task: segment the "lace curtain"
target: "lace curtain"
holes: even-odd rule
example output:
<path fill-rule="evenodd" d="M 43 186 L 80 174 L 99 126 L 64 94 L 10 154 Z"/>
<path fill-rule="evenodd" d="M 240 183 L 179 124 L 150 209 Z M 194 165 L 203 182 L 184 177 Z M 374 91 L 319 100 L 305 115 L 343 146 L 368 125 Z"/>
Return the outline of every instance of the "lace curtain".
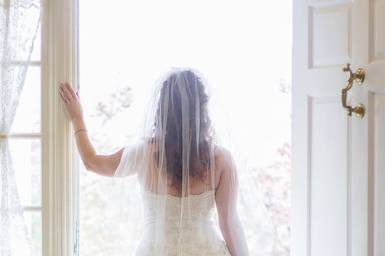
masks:
<path fill-rule="evenodd" d="M 25 79 L 33 47 L 40 21 L 41 11 L 40 4 L 40 0 L 0 0 L 0 61 L 1 65 L 0 72 L 0 170 L 1 177 L 0 184 L 0 253 L 1 256 L 31 255 L 31 246 L 23 213 L 23 209 L 21 205 L 15 178 L 15 171 L 12 165 L 12 159 L 9 148 L 8 135 L 15 116 Z"/>

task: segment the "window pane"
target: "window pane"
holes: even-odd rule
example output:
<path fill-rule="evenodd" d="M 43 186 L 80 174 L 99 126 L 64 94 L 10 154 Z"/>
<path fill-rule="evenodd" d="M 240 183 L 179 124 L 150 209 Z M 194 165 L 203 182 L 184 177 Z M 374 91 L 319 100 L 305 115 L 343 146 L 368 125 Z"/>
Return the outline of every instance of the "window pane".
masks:
<path fill-rule="evenodd" d="M 170 67 L 187 66 L 198 69 L 208 78 L 211 92 L 223 100 L 223 111 L 231 122 L 227 128 L 238 136 L 234 139 L 247 161 L 248 169 L 239 171 L 253 178 L 240 180 L 241 193 L 239 204 L 239 215 L 245 231 L 251 255 L 289 255 L 289 225 L 288 212 L 290 205 L 290 157 L 290 98 L 287 81 L 291 80 L 290 3 L 284 0 L 278 1 L 281 8 L 276 8 L 277 2 L 263 1 L 263 8 L 256 8 L 254 1 L 223 1 L 219 4 L 215 1 L 194 1 L 194 5 L 177 4 L 173 1 L 156 1 L 151 12 L 144 1 L 132 1 L 114 0 L 107 6 L 102 2 L 80 1 L 80 92 L 90 136 L 99 153 L 108 153 L 128 139 L 135 131 L 147 102 L 143 102 L 156 79 Z M 80 183 L 80 245 L 81 255 L 132 255 L 141 234 L 138 227 L 143 226 L 141 215 L 142 205 L 140 200 L 135 201 L 132 192 L 136 183 L 123 185 L 118 181 L 97 176 L 82 169 Z M 125 102 L 111 96 L 114 89 L 117 95 L 121 95 L 118 84 L 132 89 L 132 103 L 125 109 Z M 245 114 L 245 109 L 269 109 L 269 111 L 259 111 L 255 117 Z M 265 77 L 255 76 L 256 70 L 264 70 Z M 247 191 L 258 190 L 261 196 L 253 195 Z M 214 121 L 222 117 L 213 115 Z M 114 29 L 122 25 L 124 30 Z M 102 62 L 95 61 L 96 55 Z"/>
<path fill-rule="evenodd" d="M 39 211 L 26 211 L 24 212 L 25 220 L 27 225 L 28 231 L 32 246 L 32 256 L 41 256 L 42 254 L 42 223 L 41 212 Z"/>
<path fill-rule="evenodd" d="M 14 122 L 12 126 L 11 133 L 23 132 L 40 132 L 41 122 L 41 67 L 31 66 L 28 69 L 27 75 L 25 83 L 19 103 Z"/>
<path fill-rule="evenodd" d="M 41 139 L 10 139 L 10 148 L 12 156 L 13 164 L 15 171 L 16 180 L 22 205 L 25 206 L 41 206 Z"/>
<path fill-rule="evenodd" d="M 80 254 L 86 256 L 91 255 L 95 256 L 112 255 L 132 255 L 141 237 L 136 234 L 140 233 L 141 211 L 138 191 L 134 189 L 136 185 L 136 179 L 129 180 L 130 185 L 120 179 L 107 179 L 85 170 L 81 164 L 80 175 Z M 90 137 L 98 153 L 111 153 L 129 139 L 134 126 L 131 122 L 126 122 L 125 120 L 135 120 L 139 116 L 134 112 L 140 110 L 131 108 L 131 90 L 128 90 L 124 83 L 114 83 L 103 90 L 92 89 L 92 84 L 87 82 L 81 88 L 80 92 L 84 106 L 85 115 Z M 126 205 L 131 207 L 120 207 Z"/>
<path fill-rule="evenodd" d="M 124 255 L 132 255 L 139 241 L 141 232 L 142 213 L 140 207 L 141 203 L 138 189 L 136 186 L 136 180 L 133 179 L 127 183 L 119 179 L 106 179 L 91 173 L 81 168 L 81 183 L 80 210 L 80 255 L 85 256 Z"/>
<path fill-rule="evenodd" d="M 40 0 L 33 0 L 28 2 L 30 4 L 22 6 L 25 8 L 18 8 L 18 16 L 22 17 L 17 22 L 17 26 L 10 26 L 12 27 L 9 33 L 13 36 L 13 38 L 17 44 L 16 47 L 17 51 L 16 52 L 14 61 L 27 61 L 31 50 L 31 42 L 32 38 L 36 35 L 36 30 L 38 27 L 39 18 L 41 10 L 40 5 Z M 15 17 L 11 14 L 11 19 Z"/>
<path fill-rule="evenodd" d="M 41 59 L 41 26 L 39 26 L 39 29 L 34 43 L 33 50 L 31 58 L 32 61 L 40 61 Z"/>

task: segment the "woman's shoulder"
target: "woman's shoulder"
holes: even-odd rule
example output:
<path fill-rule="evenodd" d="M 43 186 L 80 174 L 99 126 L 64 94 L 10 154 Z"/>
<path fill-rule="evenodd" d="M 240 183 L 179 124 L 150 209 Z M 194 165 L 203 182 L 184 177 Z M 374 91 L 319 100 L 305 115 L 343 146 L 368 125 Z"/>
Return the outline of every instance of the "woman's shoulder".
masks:
<path fill-rule="evenodd" d="M 222 145 L 215 144 L 214 147 L 214 154 L 216 158 L 220 159 L 224 159 L 230 157 L 231 157 L 231 153 L 230 150 Z"/>
<path fill-rule="evenodd" d="M 214 151 L 215 159 L 215 163 L 217 167 L 219 170 L 220 171 L 231 169 L 234 163 L 234 160 L 232 154 L 230 150 L 224 146 L 220 145 L 215 145 Z"/>

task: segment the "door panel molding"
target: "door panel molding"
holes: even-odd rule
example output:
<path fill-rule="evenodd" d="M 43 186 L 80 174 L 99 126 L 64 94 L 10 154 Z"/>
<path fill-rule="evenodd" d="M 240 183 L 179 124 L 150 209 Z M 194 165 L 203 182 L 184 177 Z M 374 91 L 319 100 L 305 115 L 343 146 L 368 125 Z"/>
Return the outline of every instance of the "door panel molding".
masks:
<path fill-rule="evenodd" d="M 376 92 L 370 91 L 368 97 L 368 102 L 370 113 L 371 113 L 368 118 L 368 131 L 369 137 L 368 144 L 368 176 L 369 190 L 368 194 L 369 214 L 368 234 L 370 238 L 369 249 L 368 255 L 385 255 L 385 246 L 383 239 L 385 236 L 385 185 L 385 171 L 383 167 L 385 166 L 385 120 L 385 92 Z"/>
<path fill-rule="evenodd" d="M 351 156 L 350 152 L 351 144 L 351 122 L 346 116 L 344 111 L 332 111 L 340 106 L 340 99 L 336 97 L 319 97 L 307 96 L 308 128 L 308 150 L 307 161 L 308 165 L 306 174 L 307 178 L 307 200 L 306 204 L 307 210 L 307 216 L 306 225 L 307 233 L 306 237 L 307 241 L 306 255 L 310 256 L 327 255 L 351 255 L 351 218 L 350 214 L 351 206 Z M 338 131 L 331 129 L 327 135 L 324 131 L 331 128 L 329 120 L 334 120 L 341 123 L 339 127 L 343 127 Z M 326 139 L 336 143 L 336 148 L 328 150 L 321 148 Z M 315 216 L 320 210 L 314 208 L 328 209 L 329 206 L 333 210 L 333 214 L 326 216 L 321 215 Z M 339 189 L 341 190 L 340 196 L 329 195 L 326 193 L 335 191 Z M 340 165 L 340 170 L 334 167 Z M 341 246 L 341 236 L 344 242 Z M 325 156 L 319 151 L 326 152 Z M 328 162 L 331 158 L 335 162 Z M 324 244 L 328 240 L 331 244 Z M 346 184 L 337 184 L 342 181 Z M 338 172 L 340 177 L 335 177 Z M 315 201 L 318 205 L 313 205 Z M 322 241 L 318 245 L 317 241 Z M 326 146 L 331 143 L 325 143 Z"/>
<path fill-rule="evenodd" d="M 351 61 L 352 51 L 351 43 L 352 23 L 351 13 L 352 13 L 351 3 L 334 3 L 321 5 L 313 4 L 309 5 L 308 10 L 308 44 L 309 68 L 323 68 L 343 65 Z"/>
<path fill-rule="evenodd" d="M 385 61 L 385 0 L 369 0 L 370 20 L 370 27 L 369 32 L 370 34 L 369 38 L 370 42 L 369 42 L 370 62 L 372 63 L 378 61 Z"/>

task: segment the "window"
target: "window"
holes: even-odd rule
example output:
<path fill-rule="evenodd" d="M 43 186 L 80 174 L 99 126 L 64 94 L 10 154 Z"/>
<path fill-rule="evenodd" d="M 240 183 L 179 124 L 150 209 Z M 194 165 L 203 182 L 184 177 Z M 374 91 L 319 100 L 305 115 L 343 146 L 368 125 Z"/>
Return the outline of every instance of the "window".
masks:
<path fill-rule="evenodd" d="M 224 96 L 238 99 L 231 115 L 242 125 L 243 102 L 253 102 L 255 109 L 269 109 L 270 115 L 260 116 L 246 127 L 248 135 L 253 128 L 260 136 L 254 137 L 261 147 L 254 152 L 245 147 L 250 154 L 255 154 L 253 166 L 257 178 L 266 181 L 262 190 L 271 197 L 271 184 L 276 180 L 285 181 L 280 188 L 288 185 L 283 176 L 269 177 L 266 166 L 277 169 L 274 164 L 278 161 L 281 168 L 286 170 L 287 159 L 277 159 L 276 150 L 289 140 L 290 128 L 290 101 L 288 97 L 280 93 L 280 84 L 285 86 L 290 79 L 290 16 L 290 2 L 282 0 L 279 10 L 275 7 L 276 3 L 264 2 L 264 8 L 257 8 L 249 1 L 234 1 L 230 3 L 194 1 L 195 12 L 172 12 L 173 8 L 183 9 L 183 4 L 176 1 L 153 1 L 153 8 L 148 8 L 147 2 L 114 0 L 107 3 L 96 1 L 82 1 L 80 8 L 80 24 L 81 40 L 79 50 L 77 45 L 78 13 L 77 1 L 48 0 L 39 36 L 35 46 L 33 61 L 28 71 L 28 76 L 19 108 L 12 130 L 11 147 L 18 174 L 17 180 L 36 255 L 51 256 L 65 256 L 79 254 L 77 250 L 80 245 L 80 255 L 124 255 L 133 251 L 140 237 L 132 237 L 131 229 L 140 228 L 131 221 L 141 221 L 141 203 L 133 197 L 121 196 L 131 193 L 136 183 L 133 178 L 129 188 L 121 180 L 102 177 L 84 171 L 81 165 L 72 166 L 76 151 L 69 123 L 57 101 L 56 87 L 59 80 L 66 80 L 76 86 L 79 79 L 77 74 L 78 50 L 80 51 L 80 92 L 91 137 L 99 153 L 110 152 L 130 142 L 130 135 L 135 131 L 140 118 L 135 113 L 135 109 L 141 108 L 145 103 L 141 101 L 156 78 L 169 66 L 190 65 L 203 72 Z M 246 232 L 250 240 L 259 242 L 250 244 L 251 256 L 262 249 L 266 255 L 288 255 L 287 219 L 286 212 L 273 223 L 266 219 L 272 230 L 254 229 L 256 225 L 243 208 L 240 216 L 250 224 Z M 181 25 L 192 30 L 199 29 L 201 37 L 181 41 L 176 36 L 177 25 Z M 275 208 L 276 198 L 269 198 L 265 205 L 274 208 L 269 212 L 273 217 L 283 208 Z M 286 188 L 278 194 L 283 197 L 283 204 L 289 201 Z M 279 153 L 286 156 L 288 147 L 284 146 Z M 213 21 L 209 26 L 197 17 Z M 175 17 L 185 21 L 176 25 Z M 240 136 L 240 140 L 247 142 L 249 138 Z M 177 30 L 187 36 L 188 30 Z M 164 42 L 158 38 L 174 38 Z M 281 134 L 271 127 L 280 127 Z M 234 91 L 234 85 L 246 91 L 238 90 Z M 263 32 L 266 38 L 258 37 Z M 276 38 L 270 32 L 276 31 Z M 15 60 L 15 65 L 23 64 Z M 241 125 L 235 129 L 245 128 Z M 287 40 L 288 44 L 282 45 Z"/>
<path fill-rule="evenodd" d="M 57 88 L 59 81 L 66 80 L 76 85 L 76 52 L 77 30 L 76 1 L 42 0 L 40 7 L 36 11 L 41 13 L 41 22 L 28 70 L 27 77 L 13 125 L 11 129 L 10 143 L 16 174 L 17 183 L 33 247 L 32 255 L 41 256 L 68 256 L 76 252 L 76 199 L 74 195 L 76 191 L 76 170 L 73 166 L 75 147 L 72 140 L 70 126 L 58 99 Z M 13 65 L 25 65 L 24 60 L 15 59 Z"/>
<path fill-rule="evenodd" d="M 218 2 L 214 1 L 195 1 L 191 5 L 186 2 L 170 1 L 129 1 L 115 0 L 109 3 L 80 1 L 80 93 L 91 140 L 99 153 L 111 153 L 130 141 L 132 135 L 138 127 L 140 118 L 137 114 L 147 104 L 143 100 L 154 82 L 169 66 L 192 66 L 208 77 L 213 94 L 219 93 L 226 102 L 226 110 L 233 121 L 231 129 L 236 130 L 242 147 L 250 161 L 250 167 L 262 195 L 240 201 L 240 213 L 249 243 L 251 255 L 289 255 L 289 233 L 288 212 L 290 204 L 290 96 L 287 92 L 291 69 L 290 16 L 290 2 L 280 1 L 280 9 L 276 8 L 276 2 L 257 5 L 249 1 Z M 79 211 L 80 255 L 125 255 L 133 253 L 140 238 L 136 235 L 141 228 L 141 207 L 135 178 L 126 181 L 98 176 L 85 170 L 81 164 L 80 169 Z M 255 109 L 257 114 L 252 118 L 245 110 Z M 259 213 L 248 214 L 248 209 L 260 209 Z M 253 138 L 242 136 L 253 134 Z"/>
<path fill-rule="evenodd" d="M 9 138 L 9 142 L 13 163 L 15 169 L 16 181 L 22 205 L 30 239 L 31 239 L 33 255 L 36 256 L 42 255 L 42 158 L 42 104 L 41 57 L 41 27 L 40 25 L 35 42 L 31 61 L 29 64 L 25 82 L 13 124 L 11 128 L 11 133 Z M 26 65 L 27 61 L 16 59 L 12 63 L 19 66 Z M 36 12 L 41 12 L 36 7 Z"/>

